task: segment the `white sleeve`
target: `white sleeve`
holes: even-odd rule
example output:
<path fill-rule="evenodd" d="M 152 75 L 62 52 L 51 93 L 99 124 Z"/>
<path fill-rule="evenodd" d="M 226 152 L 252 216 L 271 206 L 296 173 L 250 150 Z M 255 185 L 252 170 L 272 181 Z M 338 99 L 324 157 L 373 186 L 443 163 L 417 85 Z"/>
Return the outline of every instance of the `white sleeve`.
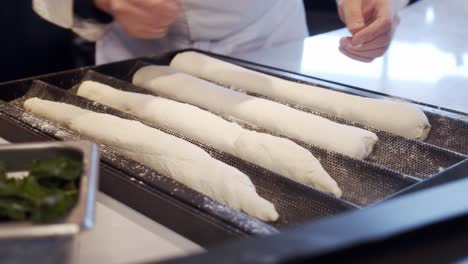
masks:
<path fill-rule="evenodd" d="M 98 23 L 92 20 L 86 20 L 74 15 L 73 10 L 73 0 L 33 0 L 33 8 L 36 13 L 44 19 L 54 24 L 64 28 L 70 29 L 82 37 L 91 41 L 96 41 L 104 35 L 110 27 L 110 24 L 104 24 Z"/>

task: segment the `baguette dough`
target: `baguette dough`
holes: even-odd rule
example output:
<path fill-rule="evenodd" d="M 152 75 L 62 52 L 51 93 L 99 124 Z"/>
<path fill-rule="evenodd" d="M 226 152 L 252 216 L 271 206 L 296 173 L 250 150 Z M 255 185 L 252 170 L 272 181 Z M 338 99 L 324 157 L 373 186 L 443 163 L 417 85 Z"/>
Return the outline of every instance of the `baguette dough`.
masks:
<path fill-rule="evenodd" d="M 209 145 L 280 174 L 311 185 L 322 191 L 328 192 L 340 197 L 342 193 L 337 184 L 325 171 L 317 159 L 308 151 L 290 140 L 244 129 L 238 125 L 227 121 L 209 112 L 194 106 L 155 96 L 122 91 L 103 84 L 91 81 L 84 81 L 78 89 L 78 95 L 114 108 L 170 129 L 205 144 Z"/>
<path fill-rule="evenodd" d="M 219 161 L 213 158 L 202 149 L 188 142 L 144 125 L 138 122 L 119 118 L 111 115 L 97 113 L 66 104 L 33 98 L 24 102 L 24 107 L 29 111 L 63 125 L 99 143 L 106 145 L 139 162 L 218 201 L 245 212 L 250 215 L 265 221 L 274 221 L 279 217 L 273 204 L 260 197 L 256 192 L 254 186 L 248 177 L 237 169 Z"/>
<path fill-rule="evenodd" d="M 405 137 L 418 140 L 425 140 L 429 134 L 431 126 L 424 112 L 412 104 L 379 99 L 375 99 L 357 96 L 309 85 L 289 81 L 254 71 L 226 62 L 195 52 L 185 52 L 177 55 L 171 62 L 172 67 L 192 75 L 224 85 L 234 87 L 245 91 L 262 95 L 290 103 L 304 106 L 316 111 L 330 114 L 345 119 Z"/>
<path fill-rule="evenodd" d="M 374 133 L 358 128 L 339 124 L 323 118 L 271 101 L 247 95 L 243 93 L 231 90 L 175 70 L 169 67 L 161 66 L 147 66 L 138 70 L 133 77 L 133 83 L 162 96 L 191 104 L 221 114 L 229 115 L 248 122 L 312 144 L 330 150 L 355 158 L 364 159 L 370 154 L 374 145 L 378 139 Z"/>

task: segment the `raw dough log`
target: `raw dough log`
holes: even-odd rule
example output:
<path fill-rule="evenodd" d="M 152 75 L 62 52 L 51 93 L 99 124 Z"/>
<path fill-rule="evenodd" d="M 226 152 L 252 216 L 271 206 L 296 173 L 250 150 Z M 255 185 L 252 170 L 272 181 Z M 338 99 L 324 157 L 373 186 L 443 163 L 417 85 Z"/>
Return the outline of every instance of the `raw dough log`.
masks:
<path fill-rule="evenodd" d="M 169 67 L 161 66 L 147 66 L 138 70 L 133 77 L 133 83 L 162 96 L 191 104 L 211 111 L 215 113 L 228 115 L 288 136 L 305 141 L 317 146 L 359 159 L 364 159 L 370 154 L 374 145 L 378 139 L 374 133 L 358 128 L 339 124 L 323 118 L 271 101 L 247 95 L 243 93 L 231 90 L 175 70 Z"/>
<path fill-rule="evenodd" d="M 238 125 L 227 121 L 209 112 L 194 106 L 155 96 L 122 91 L 103 84 L 91 81 L 86 81 L 81 84 L 78 90 L 78 95 L 114 108 L 138 117 L 144 120 L 158 124 L 205 144 L 209 145 L 280 174 L 297 180 L 313 186 L 323 191 L 328 192 L 340 197 L 342 193 L 337 184 L 326 172 L 316 158 L 308 151 L 290 140 L 244 129 Z"/>
<path fill-rule="evenodd" d="M 202 149 L 186 141 L 144 125 L 138 122 L 119 118 L 111 115 L 97 113 L 66 104 L 33 98 L 24 102 L 24 107 L 31 112 L 63 125 L 97 142 L 108 146 L 129 157 L 210 197 L 218 201 L 245 212 L 250 215 L 265 221 L 275 221 L 278 217 L 274 205 L 259 196 L 256 192 L 254 186 L 248 177 L 237 169 L 219 161 L 213 158 Z"/>
<path fill-rule="evenodd" d="M 424 112 L 412 104 L 379 99 L 375 99 L 357 96 L 309 85 L 289 81 L 254 71 L 226 62 L 195 52 L 185 52 L 177 55 L 171 62 L 171 66 L 181 71 L 191 75 L 248 92 L 254 93 L 281 100 L 293 104 L 301 105 L 313 110 L 329 114 L 398 135 L 418 140 L 425 140 L 429 134 L 431 126 Z"/>

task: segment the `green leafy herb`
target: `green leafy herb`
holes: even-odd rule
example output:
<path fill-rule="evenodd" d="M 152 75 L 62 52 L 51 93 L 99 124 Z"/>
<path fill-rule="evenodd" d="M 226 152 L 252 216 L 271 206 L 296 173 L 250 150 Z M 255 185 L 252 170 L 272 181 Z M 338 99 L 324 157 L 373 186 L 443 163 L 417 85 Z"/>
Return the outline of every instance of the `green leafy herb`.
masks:
<path fill-rule="evenodd" d="M 0 216 L 5 219 L 7 219 L 23 221 L 27 219 L 27 214 L 32 210 L 33 206 L 29 203 L 26 201 L 22 201 L 15 199 L 2 198 L 1 200 L 0 198 Z"/>
<path fill-rule="evenodd" d="M 56 159 L 34 161 L 28 177 L 20 180 L 7 178 L 5 167 L 0 163 L 0 219 L 22 221 L 29 220 L 35 223 L 41 223 L 55 221 L 62 217 L 64 217 L 75 204 L 77 199 L 78 191 L 76 186 L 82 171 L 82 166 L 81 162 L 61 157 Z"/>
<path fill-rule="evenodd" d="M 77 179 L 81 174 L 81 162 L 60 157 L 56 159 L 44 161 L 34 161 L 31 169 L 30 174 L 39 179 L 43 178 L 54 179 L 54 178 L 63 180 L 70 181 Z"/>

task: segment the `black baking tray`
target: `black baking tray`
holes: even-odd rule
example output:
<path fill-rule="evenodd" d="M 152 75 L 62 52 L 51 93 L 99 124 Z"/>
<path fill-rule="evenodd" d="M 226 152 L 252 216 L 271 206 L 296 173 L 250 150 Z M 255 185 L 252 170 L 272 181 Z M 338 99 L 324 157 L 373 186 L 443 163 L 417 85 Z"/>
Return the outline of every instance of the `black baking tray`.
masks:
<path fill-rule="evenodd" d="M 429 108 L 422 104 L 409 101 L 412 103 L 417 104 L 424 110 L 432 126 L 432 130 L 425 142 L 420 142 L 351 122 L 322 113 L 312 111 L 302 106 L 287 104 L 292 107 L 324 117 L 343 124 L 351 125 L 367 129 L 377 134 L 380 141 L 374 146 L 374 150 L 366 160 L 371 163 L 409 175 L 424 179 L 429 177 L 452 165 L 464 160 L 468 154 L 468 138 L 465 134 L 468 130 L 468 119 L 463 115 L 447 112 L 435 113 L 435 109 Z M 282 78 L 348 93 L 375 98 L 388 98 L 390 97 L 372 93 L 365 93 L 359 90 L 333 84 L 320 82 L 312 78 L 293 74 L 276 69 L 265 67 L 239 60 L 205 52 L 201 52 L 251 69 Z M 93 70 L 116 78 L 130 82 L 134 72 L 141 67 L 149 64 L 168 65 L 175 54 L 170 54 L 162 57 L 131 60 L 122 64 L 118 63 L 110 64 L 97 67 Z M 57 85 L 71 85 L 61 83 L 47 78 L 47 81 Z M 448 115 L 454 115 L 465 120 L 448 117 Z M 300 141 L 291 139 L 302 145 Z M 400 159 L 403 155 L 406 159 Z"/>
<path fill-rule="evenodd" d="M 225 223 L 221 220 L 204 214 L 196 209 L 192 206 L 184 203 L 170 195 L 164 193 L 147 184 L 136 180 L 124 172 L 112 166 L 101 160 L 100 165 L 100 178 L 99 189 L 117 200 L 155 220 L 171 229 L 175 230 L 182 235 L 191 239 L 200 245 L 207 246 L 231 239 L 244 237 L 252 234 L 245 230 L 238 229 Z M 10 116 L 0 113 L 0 137 L 14 143 L 23 143 L 55 140 L 57 139 L 39 130 L 26 125 Z"/>
<path fill-rule="evenodd" d="M 468 129 L 468 114 L 463 112 L 408 99 L 378 92 L 366 90 L 362 88 L 324 80 L 297 73 L 287 71 L 240 60 L 217 55 L 212 55 L 251 69 L 268 74 L 275 75 L 281 78 L 307 84 L 309 84 L 350 94 L 372 98 L 393 99 L 410 103 L 415 104 L 424 111 L 432 127 L 431 131 L 424 143 L 439 147 L 446 150 L 450 150 L 464 155 L 468 155 L 468 138 L 465 133 Z M 305 111 L 310 111 L 306 107 L 292 106 Z M 330 115 L 313 112 L 329 119 Z M 388 133 L 384 133 L 385 137 L 389 136 Z M 360 126 L 359 124 L 353 123 L 353 125 Z M 339 122 L 344 122 L 338 118 Z M 402 137 L 395 137 L 396 139 Z"/>
<path fill-rule="evenodd" d="M 337 182 L 344 193 L 341 199 L 359 206 L 366 206 L 384 199 L 398 190 L 404 189 L 419 181 L 419 179 L 364 162 L 343 156 L 337 153 L 333 153 L 307 144 L 298 142 L 302 146 L 310 151 L 319 159 L 326 170 Z M 143 89 L 138 88 L 127 82 L 123 81 L 92 71 L 88 71 L 81 81 L 91 80 L 106 84 L 118 89 L 126 91 L 146 93 Z M 267 133 L 274 134 L 274 133 L 253 127 L 237 119 L 235 122 L 245 128 Z M 273 197 L 267 197 L 274 200 L 280 190 L 273 192 Z M 70 92 L 76 93 L 77 84 Z M 225 161 L 229 163 L 232 157 L 227 157 Z M 153 123 L 151 126 L 164 130 Z M 208 151 L 213 152 L 213 149 L 207 148 Z M 275 177 L 270 175 L 269 181 Z M 181 136 L 176 133 L 171 133 L 179 137 Z M 196 144 L 197 142 L 184 138 Z M 236 166 L 236 163 L 230 165 Z"/>
<path fill-rule="evenodd" d="M 218 246 L 205 253 L 184 258 L 165 261 L 166 264 L 237 263 L 395 263 L 464 263 L 468 257 L 466 246 L 468 242 L 468 201 L 466 197 L 466 191 L 468 187 L 468 174 L 465 178 L 455 182 L 440 185 L 421 191 L 396 198 L 367 209 L 352 212 L 306 224 L 296 228 L 285 230 L 280 234 L 262 238 L 254 238 L 226 243 Z M 468 169 L 468 164 L 464 164 L 464 170 Z"/>
<path fill-rule="evenodd" d="M 184 137 L 175 132 L 141 120 L 111 108 L 75 95 L 58 88 L 49 85 L 41 81 L 33 81 L 32 85 L 26 94 L 11 103 L 13 106 L 4 104 L 4 111 L 20 120 L 40 128 L 44 132 L 54 135 L 61 139 L 72 139 L 79 136 L 72 132 L 55 126 L 38 118 L 34 120 L 34 116 L 19 109 L 14 109 L 14 105 L 22 106 L 24 100 L 34 97 L 74 105 L 94 111 L 113 115 L 128 119 L 134 119 L 167 133 L 187 140 L 203 148 L 213 157 L 239 169 L 250 177 L 259 194 L 274 203 L 281 217 L 271 225 L 278 228 L 293 224 L 298 224 L 325 216 L 356 208 L 356 206 L 328 195 L 259 167 L 228 154 Z M 262 234 L 264 229 L 272 229 L 267 225 L 261 223 L 233 210 L 229 210 L 231 214 L 227 214 L 228 209 L 213 201 L 207 197 L 200 195 L 144 166 L 113 153 L 109 148 L 102 146 L 102 156 L 110 164 L 132 175 L 142 181 L 158 179 L 159 183 L 154 185 L 155 188 L 162 188 L 163 182 L 167 182 L 165 191 L 187 202 L 213 213 L 215 217 L 225 217 L 224 221 L 230 221 L 241 228 L 252 227 L 252 233 Z M 412 181 L 403 181 L 399 189 L 409 186 L 415 182 Z M 216 208 L 223 209 L 219 213 Z M 65 137 L 65 133 L 72 134 Z M 288 194 L 282 190 L 289 190 Z M 202 200 L 196 199 L 199 195 Z"/>
<path fill-rule="evenodd" d="M 272 224 L 276 227 L 283 227 L 288 225 L 301 223 L 346 210 L 353 207 L 349 202 L 356 203 L 360 206 L 364 206 L 382 199 L 417 182 L 417 179 L 355 160 L 339 156 L 319 150 L 314 150 L 315 155 L 322 159 L 322 164 L 329 166 L 328 170 L 341 185 L 345 193 L 344 197 L 345 201 L 340 202 L 335 198 L 316 194 L 311 190 L 301 184 L 291 184 L 289 180 L 277 176 L 273 173 L 267 171 L 254 168 L 247 162 L 240 160 L 188 139 L 189 141 L 202 147 L 215 157 L 231 165 L 235 166 L 249 175 L 262 196 L 272 200 L 282 216 L 279 221 Z M 99 112 L 110 113 L 125 118 L 134 118 L 117 111 L 80 97 L 75 96 L 60 89 L 54 88 L 43 82 L 34 80 L 26 93 L 17 93 L 18 98 L 12 101 L 13 105 L 21 106 L 24 99 L 34 97 L 72 104 Z M 4 105 L 4 111 L 18 119 L 40 127 L 45 133 L 58 134 L 50 129 L 50 125 L 38 124 L 32 121 L 30 116 L 17 109 L 13 109 L 11 105 Z M 100 76 L 92 73 L 87 79 L 91 78 L 106 83 L 105 78 L 110 79 L 110 77 Z M 181 137 L 176 133 L 148 124 L 163 131 Z M 133 174 L 138 175 L 144 173 L 134 169 Z M 113 80 L 113 85 L 118 86 L 118 80 Z M 127 166 L 120 166 L 124 171 Z M 117 161 L 115 166 L 119 166 Z"/>
<path fill-rule="evenodd" d="M 170 222 L 169 227 L 178 232 L 203 245 L 207 245 L 224 240 L 244 235 L 263 235 L 277 233 L 276 227 L 281 227 L 286 225 L 297 224 L 346 211 L 358 207 L 350 203 L 345 202 L 283 177 L 275 177 L 272 173 L 248 164 L 242 164 L 231 157 L 227 157 L 238 167 L 252 177 L 251 171 L 257 173 L 252 179 L 260 194 L 271 197 L 282 217 L 271 226 L 254 219 L 239 212 L 219 204 L 205 196 L 195 192 L 174 181 L 162 176 L 140 164 L 131 160 L 124 158 L 105 146 L 101 146 L 101 154 L 104 166 L 110 166 L 116 172 L 128 175 L 129 180 L 137 183 L 141 186 L 146 184 L 151 188 L 169 196 L 180 202 L 187 204 L 193 208 L 192 217 L 182 216 L 175 210 L 178 204 L 170 201 L 171 205 L 166 208 L 159 206 L 157 202 L 146 199 L 144 203 L 137 203 L 130 205 L 136 209 L 156 206 L 159 210 L 164 209 L 165 215 L 149 215 L 154 219 L 163 224 Z M 15 98 L 36 97 L 57 101 L 77 104 L 95 110 L 103 112 L 110 112 L 104 108 L 99 109 L 97 104 L 80 97 L 67 93 L 61 89 L 53 87 L 41 81 L 32 80 L 26 92 L 18 85 L 1 90 L 2 98 L 10 100 Z M 22 126 L 28 126 L 53 138 L 65 140 L 81 139 L 78 135 L 41 118 L 28 113 L 16 106 L 22 103 L 10 101 L 11 103 L 0 102 L 0 112 Z M 193 220 L 197 217 L 206 220 L 205 226 L 211 231 L 203 231 L 199 228 L 200 224 Z M 120 191 L 112 186 L 111 195 Z M 216 154 L 216 150 L 207 149 L 212 154 Z M 290 189 L 287 193 L 280 191 L 283 189 Z M 407 186 L 415 182 L 410 182 L 401 187 Z M 128 198 L 122 198 L 126 204 Z M 216 229 L 221 228 L 223 233 Z M 175 223 L 172 219 L 178 219 Z M 7 98 L 6 94 L 12 96 Z M 6 138 L 11 140 L 7 134 Z M 269 186 L 265 190 L 265 185 Z M 276 197 L 271 196 L 276 193 Z M 103 188 L 105 192 L 109 191 Z"/>
<path fill-rule="evenodd" d="M 139 211 L 200 244 L 207 246 L 229 239 L 262 234 L 243 226 L 239 226 L 232 222 L 228 216 L 213 215 L 196 207 L 198 202 L 191 202 L 189 197 L 178 197 L 169 191 L 172 186 L 166 185 L 166 192 L 156 185 L 149 184 L 145 179 L 138 179 L 133 172 L 105 161 L 102 163 L 102 190 Z M 91 70 L 128 82 L 136 69 L 148 63 L 167 65 L 175 54 L 169 54 L 161 57 L 143 58 L 94 67 L 89 67 L 17 81 L 6 83 L 0 85 L 0 100 L 7 101 L 13 101 L 25 95 L 33 85 L 55 86 L 65 89 L 70 89 L 88 76 Z M 44 129 L 32 127 L 26 123 L 19 120 L 23 113 L 21 109 L 11 110 L 11 104 L 4 104 L 3 108 L 8 108 L 8 115 L 2 115 L 0 127 L 9 126 L 11 130 L 7 136 L 0 134 L 0 135 L 12 141 L 27 141 L 38 136 L 50 139 L 65 138 L 61 133 L 58 138 L 54 133 L 44 133 Z M 435 174 L 415 175 L 421 178 L 431 178 L 416 185 L 418 178 L 401 172 L 392 168 L 388 168 L 366 161 L 359 161 L 350 159 L 348 164 L 363 164 L 368 167 L 408 180 L 412 183 L 394 190 L 383 197 L 379 197 L 375 202 L 403 192 L 411 192 L 414 185 L 421 189 L 432 188 L 434 185 L 419 187 L 424 183 L 429 182 Z M 458 178 L 462 178 L 467 171 L 463 153 L 456 153 L 457 149 L 443 148 L 439 144 L 429 146 L 441 153 L 450 153 L 451 157 L 456 157 L 448 164 L 459 169 L 455 172 Z M 276 75 L 280 77 L 304 81 L 304 76 L 294 76 L 288 73 L 221 56 L 217 57 L 257 70 Z M 450 180 L 453 170 L 447 169 L 437 174 L 438 185 Z M 306 81 L 320 86 L 350 92 L 337 84 L 327 84 L 310 78 Z M 332 214 L 358 207 L 345 202 L 351 207 L 338 210 Z M 438 118 L 443 117 L 446 121 L 445 112 L 434 114 Z M 274 233 L 278 230 L 273 228 L 266 233 Z M 373 203 L 372 202 L 359 204 L 363 207 Z M 151 206 L 146 202 L 142 204 L 142 200 L 151 201 Z M 68 133 L 69 139 L 77 136 Z M 320 150 L 315 150 L 314 154 L 319 154 Z M 0 103 L 0 115 L 3 110 Z M 327 166 L 333 166 L 332 162 Z M 161 210 L 165 215 L 160 214 Z M 207 53 L 213 56 L 217 55 Z"/>
<path fill-rule="evenodd" d="M 468 243 L 468 201 L 466 193 L 468 186 L 468 160 L 465 160 L 451 166 L 439 173 L 432 174 L 430 178 L 388 197 L 386 201 L 366 209 L 355 211 L 332 217 L 291 229 L 283 230 L 280 234 L 265 238 L 255 238 L 223 244 L 206 253 L 191 257 L 164 262 L 168 264 L 203 263 L 377 263 L 413 263 L 417 262 L 432 263 L 464 263 L 468 258 L 466 247 Z M 337 83 L 333 83 L 273 68 L 208 53 L 210 55 L 256 70 L 288 79 L 297 80 L 337 90 L 370 97 L 383 98 L 388 96 L 366 91 L 356 87 L 351 87 Z M 424 109 L 431 123 L 436 123 L 436 126 L 449 128 L 448 123 L 454 123 L 466 127 L 468 120 L 468 114 L 412 101 Z M 466 129 L 453 131 L 459 134 L 460 140 L 456 142 L 439 141 L 438 137 L 448 132 L 442 131 L 429 137 L 428 142 L 436 146 L 466 154 L 468 147 L 468 136 Z"/>

